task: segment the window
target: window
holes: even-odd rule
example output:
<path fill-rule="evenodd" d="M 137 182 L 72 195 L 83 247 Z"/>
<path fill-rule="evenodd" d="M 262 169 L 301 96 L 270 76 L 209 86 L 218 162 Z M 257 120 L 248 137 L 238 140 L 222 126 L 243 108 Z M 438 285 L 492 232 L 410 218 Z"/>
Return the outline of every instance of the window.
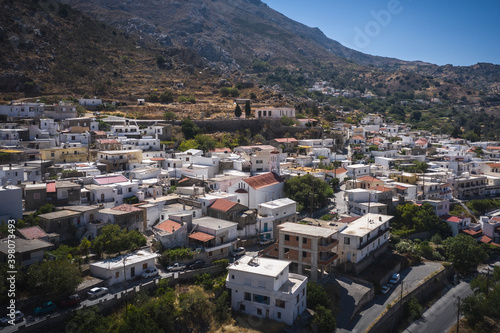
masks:
<path fill-rule="evenodd" d="M 277 318 L 280 319 L 281 319 L 281 312 L 277 312 Z"/>
<path fill-rule="evenodd" d="M 146 263 L 143 264 L 143 269 L 147 269 L 148 268 L 148 264 Z"/>
<path fill-rule="evenodd" d="M 296 237 L 296 241 L 298 242 L 299 241 L 299 237 L 297 235 Z"/>
<path fill-rule="evenodd" d="M 247 301 L 251 301 L 251 293 L 247 292 L 245 292 L 244 296 L 244 300 Z"/>
<path fill-rule="evenodd" d="M 119 272 L 116 272 L 115 274 L 115 278 L 119 278 Z"/>
<path fill-rule="evenodd" d="M 53 152 L 51 152 L 51 157 L 54 157 L 55 155 L 55 153 Z"/>
<path fill-rule="evenodd" d="M 299 301 L 299 295 L 297 295 L 296 298 L 296 302 L 298 305 Z"/>
<path fill-rule="evenodd" d="M 255 294 L 253 294 L 253 302 L 269 305 L 270 303 L 270 298 L 267 296 Z"/>
<path fill-rule="evenodd" d="M 307 244 L 308 239 L 307 238 L 303 238 L 303 244 Z"/>
<path fill-rule="evenodd" d="M 285 308 L 286 304 L 286 302 L 282 300 L 278 299 L 276 299 L 275 302 L 275 306 L 281 308 Z"/>
<path fill-rule="evenodd" d="M 210 250 L 209 255 L 210 256 L 212 256 L 212 252 Z"/>
<path fill-rule="evenodd" d="M 345 237 L 344 240 L 344 244 L 345 244 L 349 245 L 350 243 L 350 238 L 349 237 Z"/>
<path fill-rule="evenodd" d="M 258 308 L 260 309 L 257 309 L 257 313 L 258 315 L 262 315 L 262 309 Z"/>
<path fill-rule="evenodd" d="M 235 278 L 233 274 L 231 277 L 231 279 L 234 279 Z"/>
<path fill-rule="evenodd" d="M 289 235 L 285 235 L 285 241 L 289 241 L 290 239 Z"/>
<path fill-rule="evenodd" d="M 33 198 L 36 199 L 40 199 L 40 193 L 34 193 Z"/>
<path fill-rule="evenodd" d="M 303 251 L 302 253 L 302 257 L 305 258 L 307 257 L 307 252 Z"/>
<path fill-rule="evenodd" d="M 132 192 L 132 188 L 128 188 L 128 192 L 131 193 Z"/>
<path fill-rule="evenodd" d="M 222 255 L 224 253 L 224 249 L 221 249 L 220 252 Z"/>
<path fill-rule="evenodd" d="M 239 308 L 240 308 L 241 311 L 245 311 L 245 305 L 244 304 L 240 304 Z"/>

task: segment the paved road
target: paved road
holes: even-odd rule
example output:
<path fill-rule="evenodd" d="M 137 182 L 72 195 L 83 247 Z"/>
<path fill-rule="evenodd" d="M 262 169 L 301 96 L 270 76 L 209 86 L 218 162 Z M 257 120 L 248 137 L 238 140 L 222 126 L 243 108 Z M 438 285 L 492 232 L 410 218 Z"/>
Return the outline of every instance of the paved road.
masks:
<path fill-rule="evenodd" d="M 452 326 L 456 324 L 457 313 L 456 304 L 457 300 L 456 297 L 463 299 L 472 293 L 469 283 L 464 281 L 450 289 L 435 303 L 425 312 L 420 320 L 413 322 L 410 326 L 406 328 L 404 332 L 409 333 L 427 333 L 431 332 L 436 333 L 447 332 Z"/>
<path fill-rule="evenodd" d="M 336 205 L 335 209 L 338 209 L 340 214 L 347 214 L 347 206 L 345 201 L 344 200 L 345 189 L 345 185 L 343 185 L 339 188 L 342 190 L 334 194 L 335 196 L 335 201 Z"/>
<path fill-rule="evenodd" d="M 379 317 L 386 308 L 388 304 L 392 303 L 395 299 L 400 297 L 402 286 L 404 295 L 409 292 L 419 285 L 424 279 L 436 271 L 442 269 L 442 263 L 427 262 L 420 265 L 405 269 L 400 272 L 402 281 L 394 287 L 390 292 L 385 295 L 377 296 L 363 308 L 363 309 L 350 323 L 348 318 L 337 317 L 338 328 L 337 332 L 345 333 L 349 332 L 356 333 L 360 333 L 365 332 L 368 327 Z M 341 305 L 345 302 L 341 299 Z"/>

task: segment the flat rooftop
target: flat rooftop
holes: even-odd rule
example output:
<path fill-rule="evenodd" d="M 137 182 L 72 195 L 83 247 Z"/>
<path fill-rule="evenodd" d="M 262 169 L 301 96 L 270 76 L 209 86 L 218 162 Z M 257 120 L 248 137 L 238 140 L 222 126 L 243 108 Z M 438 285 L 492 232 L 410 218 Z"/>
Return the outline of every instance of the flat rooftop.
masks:
<path fill-rule="evenodd" d="M 200 225 L 198 226 L 214 229 L 222 229 L 237 226 L 237 223 L 211 217 L 201 217 L 203 218 L 195 219 L 191 222 L 194 224 Z"/>
<path fill-rule="evenodd" d="M 287 206 L 288 205 L 293 204 L 296 202 L 294 200 L 287 198 L 283 198 L 279 199 L 267 202 L 260 204 L 261 207 L 269 208 L 271 209 L 279 207 Z"/>
<path fill-rule="evenodd" d="M 274 277 L 278 276 L 285 268 L 289 266 L 291 262 L 282 260 L 259 257 L 254 260 L 254 258 L 250 256 L 245 255 L 237 261 L 230 265 L 228 268 L 231 271 L 235 271 L 244 272 L 261 275 L 265 276 Z"/>
<path fill-rule="evenodd" d="M 350 223 L 345 230 L 342 231 L 341 234 L 346 235 L 350 235 L 359 237 L 363 237 L 372 231 L 378 228 L 391 219 L 393 217 L 386 215 L 369 213 Z"/>
<path fill-rule="evenodd" d="M 117 258 L 108 259 L 98 262 L 92 264 L 89 266 L 93 266 L 103 268 L 110 270 L 114 270 L 119 269 L 123 270 L 124 266 L 124 258 L 125 260 L 125 267 L 148 260 L 156 258 L 158 256 L 156 253 L 152 253 L 145 251 L 138 251 L 138 252 L 121 256 L 115 257 Z"/>
<path fill-rule="evenodd" d="M 297 234 L 310 236 L 317 237 L 330 237 L 338 231 L 332 229 L 315 226 L 306 225 L 298 223 L 289 222 L 278 225 L 278 229 L 284 231 L 282 232 Z"/>

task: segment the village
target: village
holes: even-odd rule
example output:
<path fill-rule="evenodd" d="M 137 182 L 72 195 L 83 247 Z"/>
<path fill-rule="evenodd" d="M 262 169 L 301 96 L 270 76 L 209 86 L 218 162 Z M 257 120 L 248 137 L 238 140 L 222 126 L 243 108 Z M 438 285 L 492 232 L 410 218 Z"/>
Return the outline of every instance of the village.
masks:
<path fill-rule="evenodd" d="M 55 262 L 58 249 L 72 247 L 81 249 L 82 282 L 64 295 L 17 301 L 23 314 L 17 327 L 38 329 L 44 320 L 35 314 L 52 316 L 60 310 L 56 303 L 69 296 L 80 307 L 118 299 L 132 286 L 140 286 L 143 280 L 157 285 L 162 278 L 174 281 L 227 270 L 225 285 L 231 295 L 230 307 L 237 312 L 292 325 L 303 319 L 308 309 L 306 299 L 308 282 L 324 284 L 334 280 L 346 290 L 340 301 L 337 331 L 365 330 L 378 323 L 394 304 L 420 288 L 437 291 L 424 284 L 439 276 L 440 283 L 458 281 L 438 245 L 448 239 L 464 237 L 492 249 L 500 247 L 500 211 L 497 206 L 479 211 L 467 203 L 472 200 L 488 200 L 500 197 L 500 144 L 496 142 L 475 142 L 412 128 L 410 124 L 387 122 L 380 114 L 368 114 L 357 124 L 334 120 L 326 132 L 317 119 L 297 118 L 295 107 L 259 107 L 252 110 L 252 119 L 238 116 L 226 122 L 292 120 L 291 129 L 321 129 L 322 137 L 309 138 L 302 132 L 234 147 L 201 147 L 182 150 L 172 142 L 175 121 L 135 119 L 96 112 L 102 99 L 79 99 L 78 105 L 86 109 L 85 115 L 77 114 L 77 104 L 65 102 L 48 105 L 37 102 L 15 102 L 0 106 L 0 114 L 4 120 L 0 125 L 0 220 L 5 225 L 15 220 L 15 255 L 19 271 L 44 262 Z M 404 244 L 413 247 L 431 239 L 434 245 L 429 255 L 402 249 Z M 10 257 L 7 233 L 0 242 L 0 263 L 7 263 Z M 349 326 L 360 311 L 374 311 L 365 321 L 358 319 L 355 328 Z M 384 297 L 383 306 L 362 308 L 378 297 Z M 112 247 L 113 237 L 123 236 L 128 241 Z M 249 100 L 234 100 L 244 108 Z M 411 219 L 425 214 L 420 224 Z"/>

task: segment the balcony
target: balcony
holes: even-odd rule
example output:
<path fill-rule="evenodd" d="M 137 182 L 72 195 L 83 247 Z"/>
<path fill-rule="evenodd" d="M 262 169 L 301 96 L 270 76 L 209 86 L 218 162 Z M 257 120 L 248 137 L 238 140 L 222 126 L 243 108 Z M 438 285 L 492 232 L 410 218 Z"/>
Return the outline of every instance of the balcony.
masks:
<path fill-rule="evenodd" d="M 387 229 L 380 229 L 377 234 L 377 235 L 373 237 L 363 244 L 358 247 L 358 250 L 362 250 L 367 247 L 380 237 L 380 236 L 389 231 L 389 228 L 385 228 Z"/>
<path fill-rule="evenodd" d="M 318 260 L 318 264 L 321 265 L 326 266 L 330 264 L 339 257 L 337 253 L 332 253 L 331 255 L 322 259 Z"/>
<path fill-rule="evenodd" d="M 335 247 L 338 246 L 338 241 L 336 240 L 331 243 L 326 245 L 319 245 L 319 247 L 318 248 L 320 252 L 327 252 L 331 250 Z"/>
<path fill-rule="evenodd" d="M 123 158 L 119 159 L 100 159 L 99 161 L 100 163 L 109 164 L 116 164 L 127 163 L 129 159 Z"/>

